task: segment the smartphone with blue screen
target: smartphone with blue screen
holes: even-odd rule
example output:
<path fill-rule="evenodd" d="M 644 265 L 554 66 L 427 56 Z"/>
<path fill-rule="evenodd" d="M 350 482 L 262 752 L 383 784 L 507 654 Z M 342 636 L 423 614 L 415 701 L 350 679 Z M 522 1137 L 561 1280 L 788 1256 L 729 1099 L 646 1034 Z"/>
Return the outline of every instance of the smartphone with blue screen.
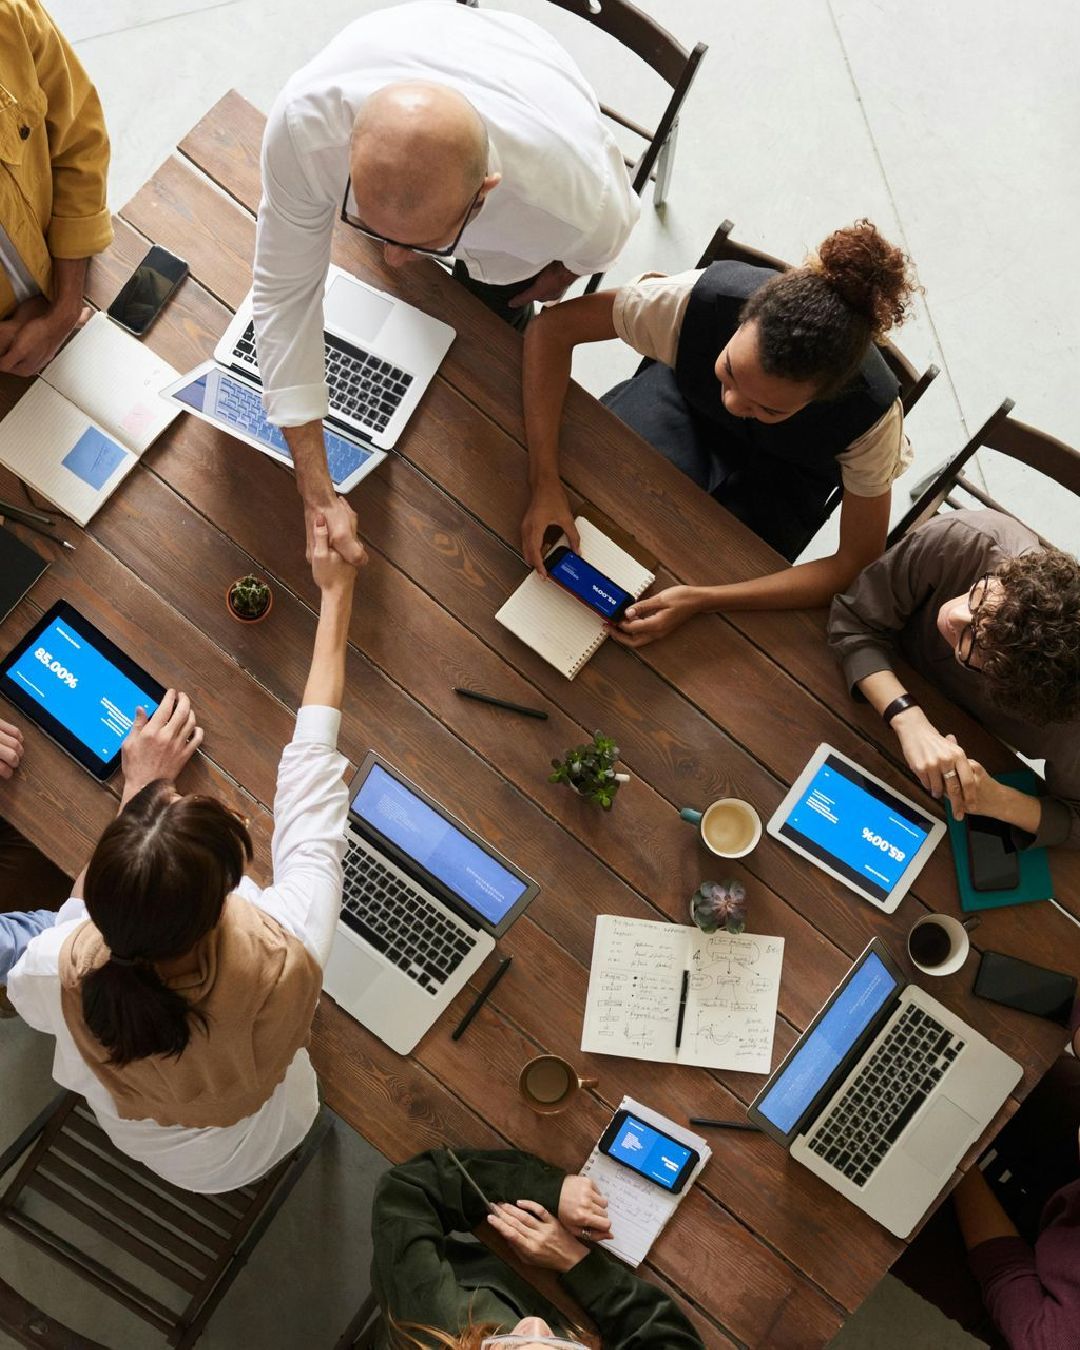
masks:
<path fill-rule="evenodd" d="M 620 1109 L 614 1116 L 599 1142 L 600 1152 L 671 1193 L 680 1193 L 701 1160 L 698 1152 L 644 1121 L 626 1109 Z"/>
<path fill-rule="evenodd" d="M 565 545 L 555 548 L 544 560 L 548 576 L 569 593 L 609 623 L 618 623 L 634 600 L 633 596 Z"/>

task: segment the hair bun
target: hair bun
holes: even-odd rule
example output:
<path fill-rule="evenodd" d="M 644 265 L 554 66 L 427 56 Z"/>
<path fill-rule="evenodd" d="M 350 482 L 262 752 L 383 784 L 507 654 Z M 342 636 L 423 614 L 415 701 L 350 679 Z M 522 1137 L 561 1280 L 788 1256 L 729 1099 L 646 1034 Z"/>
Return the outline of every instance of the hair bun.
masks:
<path fill-rule="evenodd" d="M 913 296 L 918 288 L 910 260 L 900 249 L 889 243 L 869 220 L 861 219 L 851 226 L 834 231 L 818 249 L 820 271 L 825 280 L 852 309 L 865 316 L 872 327 L 874 340 L 882 339 L 891 328 L 903 322 Z"/>

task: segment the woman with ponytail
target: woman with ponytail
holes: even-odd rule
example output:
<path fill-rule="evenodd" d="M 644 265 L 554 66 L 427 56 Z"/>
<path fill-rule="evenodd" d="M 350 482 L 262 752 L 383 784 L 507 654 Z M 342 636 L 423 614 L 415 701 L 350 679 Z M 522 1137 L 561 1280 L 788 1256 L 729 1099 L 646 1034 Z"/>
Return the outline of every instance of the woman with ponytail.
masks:
<path fill-rule="evenodd" d="M 119 815 L 106 829 L 54 926 L 32 940 L 8 979 L 9 998 L 26 1022 L 57 1037 L 53 1074 L 60 1084 L 83 1095 L 115 1145 L 177 1186 L 210 1194 L 251 1184 L 300 1143 L 318 1114 L 317 1082 L 305 1048 L 340 907 L 347 795 L 342 776 L 346 763 L 336 749 L 355 570 L 329 547 L 325 519 L 316 519 L 312 571 L 322 597 L 312 662 L 292 740 L 282 753 L 274 802 L 273 883 L 263 890 L 244 874 L 253 847 L 246 823 L 218 798 L 180 794 L 174 783 L 203 738 L 188 697 L 171 690 L 150 719 L 141 709 L 123 748 L 124 788 Z"/>
<path fill-rule="evenodd" d="M 712 610 L 804 608 L 824 605 L 884 550 L 892 482 L 910 462 L 895 378 L 874 345 L 904 319 L 915 288 L 908 259 L 865 220 L 831 234 L 804 265 L 783 273 L 730 260 L 670 277 L 647 273 L 619 289 L 550 306 L 530 328 L 525 339 L 524 406 L 532 497 L 522 525 L 524 559 L 542 572 L 545 531 L 558 525 L 576 548 L 577 534 L 558 466 L 559 423 L 575 345 L 619 336 L 650 362 L 603 400 L 619 416 L 792 563 L 841 501 L 839 546 L 832 556 L 736 584 L 671 587 L 632 606 L 613 635 L 633 647 L 665 635 L 694 614 Z"/>

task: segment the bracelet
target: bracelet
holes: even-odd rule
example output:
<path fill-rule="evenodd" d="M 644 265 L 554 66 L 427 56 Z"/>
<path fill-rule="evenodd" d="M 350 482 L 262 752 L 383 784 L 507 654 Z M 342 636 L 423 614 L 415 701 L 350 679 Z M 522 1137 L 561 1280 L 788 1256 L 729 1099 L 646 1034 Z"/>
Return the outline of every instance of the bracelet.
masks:
<path fill-rule="evenodd" d="M 889 725 L 898 714 L 912 707 L 920 707 L 919 700 L 909 693 L 905 693 L 900 695 L 887 705 L 882 714 L 882 718 L 885 724 Z"/>

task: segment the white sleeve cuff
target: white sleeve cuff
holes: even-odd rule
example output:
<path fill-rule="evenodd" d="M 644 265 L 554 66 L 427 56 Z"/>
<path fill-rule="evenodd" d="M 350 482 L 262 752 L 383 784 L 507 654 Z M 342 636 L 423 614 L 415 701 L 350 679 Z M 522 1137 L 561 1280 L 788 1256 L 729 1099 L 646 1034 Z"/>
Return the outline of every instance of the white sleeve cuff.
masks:
<path fill-rule="evenodd" d="M 341 713 L 339 709 L 318 705 L 308 705 L 300 708 L 297 714 L 293 742 L 316 743 L 336 749 L 341 719 Z"/>
<path fill-rule="evenodd" d="M 329 411 L 328 389 L 325 381 L 273 390 L 264 387 L 263 402 L 268 420 L 274 425 L 280 427 L 293 427 L 324 419 Z"/>

